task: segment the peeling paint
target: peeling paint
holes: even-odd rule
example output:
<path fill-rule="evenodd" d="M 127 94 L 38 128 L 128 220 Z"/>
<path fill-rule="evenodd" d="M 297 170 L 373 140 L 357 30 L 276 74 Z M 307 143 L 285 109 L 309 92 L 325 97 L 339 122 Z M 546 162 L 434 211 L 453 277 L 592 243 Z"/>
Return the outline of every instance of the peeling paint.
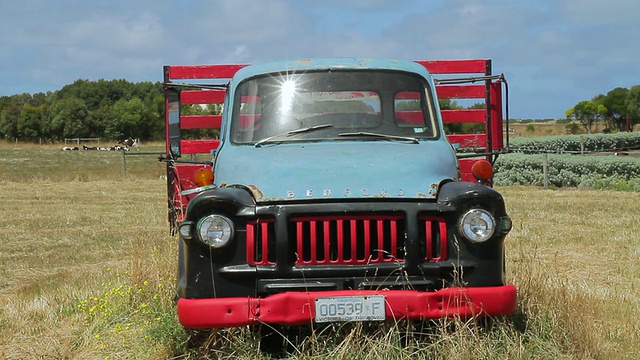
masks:
<path fill-rule="evenodd" d="M 249 190 L 251 191 L 255 199 L 261 198 L 265 195 L 263 193 L 257 186 L 253 185 L 248 185 Z"/>
<path fill-rule="evenodd" d="M 429 192 L 429 196 L 430 194 L 433 198 L 434 197 L 437 195 L 439 187 L 439 184 L 435 183 L 433 183 L 430 185 Z"/>

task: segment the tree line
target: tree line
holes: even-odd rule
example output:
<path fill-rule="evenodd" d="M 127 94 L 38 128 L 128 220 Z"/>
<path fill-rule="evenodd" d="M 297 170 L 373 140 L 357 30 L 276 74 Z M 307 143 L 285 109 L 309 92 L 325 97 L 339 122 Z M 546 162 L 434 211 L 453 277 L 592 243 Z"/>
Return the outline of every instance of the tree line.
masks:
<path fill-rule="evenodd" d="M 25 141 L 58 141 L 68 138 L 90 138 L 94 137 L 110 139 L 137 138 L 148 140 L 158 140 L 164 138 L 164 101 L 162 84 L 149 82 L 132 83 L 125 80 L 104 80 L 92 81 L 81 79 L 54 92 L 38 93 L 32 95 L 27 93 L 0 97 L 0 137 L 11 140 L 18 139 Z"/>
<path fill-rule="evenodd" d="M 581 101 L 571 108 L 566 111 L 566 119 L 578 120 L 588 133 L 591 133 L 593 126 L 599 121 L 603 121 L 606 126 L 605 132 L 622 131 L 631 131 L 633 124 L 640 123 L 640 85 L 635 85 L 630 89 L 619 87 L 609 91 L 606 95 L 600 94 L 589 100 L 585 100 Z"/>
<path fill-rule="evenodd" d="M 144 82 L 134 83 L 123 80 L 104 80 L 92 81 L 80 79 L 54 92 L 30 94 L 27 93 L 0 97 L 0 138 L 12 140 L 17 139 L 24 141 L 60 141 L 66 138 L 104 138 L 108 139 L 139 138 L 143 140 L 162 140 L 164 136 L 164 105 L 163 88 L 161 83 Z M 629 89 L 618 87 L 610 91 L 606 95 L 600 94 L 589 100 L 582 101 L 566 111 L 566 118 L 578 121 L 589 133 L 597 121 L 604 121 L 608 131 L 627 131 L 627 126 L 640 122 L 640 84 Z M 211 113 L 220 113 L 219 107 L 205 108 L 194 106 L 183 106 L 181 110 L 182 114 Z M 441 109 L 450 109 L 459 108 L 457 102 L 445 99 L 440 101 Z M 451 128 L 448 132 L 471 132 L 476 129 Z M 484 105 L 476 104 L 470 108 Z"/>

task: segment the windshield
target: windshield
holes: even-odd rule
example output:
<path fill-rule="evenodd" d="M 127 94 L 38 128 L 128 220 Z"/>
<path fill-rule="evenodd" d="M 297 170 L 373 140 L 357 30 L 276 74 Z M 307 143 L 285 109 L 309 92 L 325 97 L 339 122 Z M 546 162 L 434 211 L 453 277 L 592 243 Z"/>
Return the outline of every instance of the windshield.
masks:
<path fill-rule="evenodd" d="M 267 143 L 277 143 L 291 141 L 357 140 L 401 140 L 413 142 L 423 139 L 432 139 L 438 136 L 433 107 L 423 78 L 409 73 L 374 71 L 324 71 L 316 72 L 271 74 L 246 80 L 239 85 L 236 92 L 231 130 L 231 139 L 234 143 L 260 145 Z"/>

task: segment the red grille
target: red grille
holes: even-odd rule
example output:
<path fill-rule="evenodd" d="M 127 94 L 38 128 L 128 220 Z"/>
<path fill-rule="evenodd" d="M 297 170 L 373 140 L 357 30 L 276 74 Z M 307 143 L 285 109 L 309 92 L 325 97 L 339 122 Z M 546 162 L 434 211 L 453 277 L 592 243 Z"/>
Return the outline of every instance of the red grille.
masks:
<path fill-rule="evenodd" d="M 275 241 L 274 222 L 271 220 L 254 220 L 246 224 L 246 230 L 247 262 L 251 265 L 271 265 L 275 264 Z"/>
<path fill-rule="evenodd" d="M 347 264 L 359 264 L 393 262 L 404 259 L 404 240 L 405 234 L 403 217 L 399 215 L 364 215 L 360 216 L 346 215 L 344 216 L 302 217 L 290 219 L 293 224 L 297 265 Z"/>
<path fill-rule="evenodd" d="M 405 222 L 402 215 L 345 215 L 341 216 L 315 216 L 295 217 L 290 219 L 288 233 L 293 242 L 289 247 L 294 254 L 286 256 L 297 265 L 321 265 L 325 264 L 344 265 L 397 262 L 404 260 L 405 244 Z M 255 220 L 248 223 L 246 227 L 247 262 L 251 265 L 275 265 L 275 224 L 273 220 Z M 447 228 L 443 218 L 432 216 L 419 216 L 419 235 L 422 240 L 421 251 L 424 260 L 434 262 L 447 260 Z"/>
<path fill-rule="evenodd" d="M 419 219 L 421 228 L 420 231 L 420 235 L 424 240 L 424 260 L 434 262 L 443 261 L 447 259 L 447 230 L 446 223 L 443 218 L 432 216 L 421 216 Z"/>

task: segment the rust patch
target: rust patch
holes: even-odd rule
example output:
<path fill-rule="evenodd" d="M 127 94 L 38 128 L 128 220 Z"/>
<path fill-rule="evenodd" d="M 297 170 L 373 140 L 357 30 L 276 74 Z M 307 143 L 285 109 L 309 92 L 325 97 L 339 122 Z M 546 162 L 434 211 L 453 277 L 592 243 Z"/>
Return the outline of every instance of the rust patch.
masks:
<path fill-rule="evenodd" d="M 249 190 L 251 191 L 255 199 L 260 198 L 264 197 L 262 192 L 259 188 L 254 185 L 248 185 Z"/>
<path fill-rule="evenodd" d="M 261 201 L 266 202 L 271 202 L 275 201 L 279 202 L 292 200 L 289 198 L 262 198 Z"/>

